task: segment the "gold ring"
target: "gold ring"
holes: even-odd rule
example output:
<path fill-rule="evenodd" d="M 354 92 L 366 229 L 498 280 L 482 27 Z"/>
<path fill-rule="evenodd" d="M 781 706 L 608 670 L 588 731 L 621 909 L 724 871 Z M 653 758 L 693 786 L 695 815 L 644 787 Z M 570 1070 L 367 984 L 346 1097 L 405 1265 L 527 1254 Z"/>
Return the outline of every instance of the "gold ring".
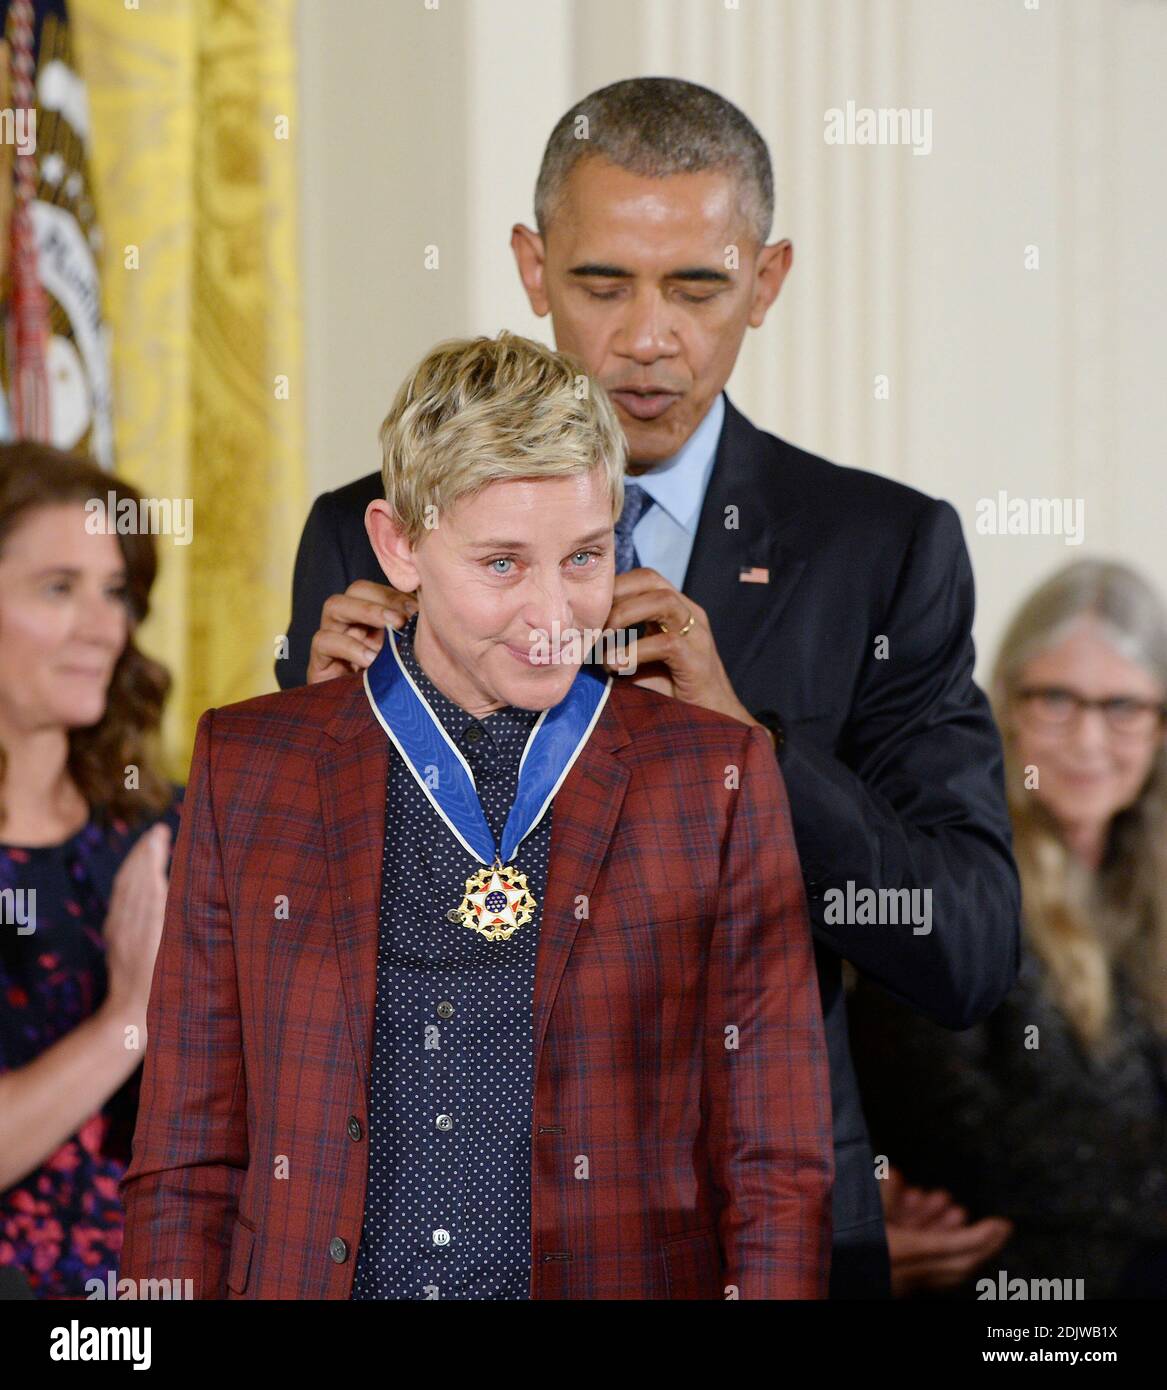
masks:
<path fill-rule="evenodd" d="M 695 622 L 695 616 L 691 611 L 688 620 L 684 626 L 678 630 L 678 635 L 686 635 L 691 629 Z M 664 621 L 657 619 L 657 623 L 663 633 L 668 634 L 669 630 Z"/>

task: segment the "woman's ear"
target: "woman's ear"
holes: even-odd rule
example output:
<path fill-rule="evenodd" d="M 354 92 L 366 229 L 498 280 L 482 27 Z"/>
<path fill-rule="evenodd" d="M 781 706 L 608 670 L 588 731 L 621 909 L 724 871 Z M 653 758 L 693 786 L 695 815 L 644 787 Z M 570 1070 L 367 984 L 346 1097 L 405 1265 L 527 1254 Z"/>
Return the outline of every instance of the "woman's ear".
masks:
<path fill-rule="evenodd" d="M 374 499 L 369 505 L 365 514 L 366 531 L 379 564 L 393 588 L 401 592 L 414 592 L 419 586 L 419 576 L 414 559 L 414 550 L 396 516 L 385 499 Z"/>

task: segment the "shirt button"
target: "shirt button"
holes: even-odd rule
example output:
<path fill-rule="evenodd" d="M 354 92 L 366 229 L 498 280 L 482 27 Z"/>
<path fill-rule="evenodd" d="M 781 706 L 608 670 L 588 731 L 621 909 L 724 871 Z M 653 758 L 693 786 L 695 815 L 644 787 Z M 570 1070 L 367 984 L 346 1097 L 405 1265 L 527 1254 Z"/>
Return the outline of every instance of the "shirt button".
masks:
<path fill-rule="evenodd" d="M 363 1130 L 360 1120 L 355 1116 L 350 1116 L 347 1123 L 347 1131 L 350 1138 L 355 1142 L 359 1142 L 363 1136 Z"/>
<path fill-rule="evenodd" d="M 340 1264 L 346 1262 L 348 1255 L 348 1246 L 346 1241 L 339 1237 L 333 1237 L 329 1245 L 329 1252 L 331 1257 L 334 1262 Z"/>
<path fill-rule="evenodd" d="M 450 1131 L 453 1127 L 453 1121 L 451 1116 L 444 1114 L 440 1114 L 436 1119 L 437 1128 L 442 1131 Z"/>
<path fill-rule="evenodd" d="M 445 1246 L 449 1244 L 451 1238 L 449 1232 L 443 1228 L 439 1228 L 434 1231 L 432 1236 L 433 1242 L 436 1246 Z"/>
<path fill-rule="evenodd" d="M 452 1003 L 447 1001 L 443 1001 L 438 1004 L 437 1009 L 438 1016 L 443 1019 L 448 1019 L 452 1017 L 454 1013 L 454 1007 Z"/>
<path fill-rule="evenodd" d="M 476 743 L 482 738 L 484 731 L 480 725 L 476 724 L 471 724 L 466 730 L 464 734 L 465 741 L 469 743 Z"/>

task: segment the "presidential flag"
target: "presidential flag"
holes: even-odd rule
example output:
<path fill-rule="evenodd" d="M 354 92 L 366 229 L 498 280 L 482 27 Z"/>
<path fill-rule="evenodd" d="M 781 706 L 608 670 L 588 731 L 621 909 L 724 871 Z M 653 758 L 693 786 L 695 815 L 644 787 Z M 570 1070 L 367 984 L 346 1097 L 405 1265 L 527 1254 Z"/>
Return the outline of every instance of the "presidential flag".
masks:
<path fill-rule="evenodd" d="M 113 462 L 109 342 L 102 316 L 98 265 L 101 243 L 88 164 L 89 122 L 86 88 L 75 66 L 64 0 L 0 0 L 3 40 L 0 55 L 0 308 L 3 318 L 0 351 L 0 437 L 27 438 L 86 453 L 108 468 Z"/>

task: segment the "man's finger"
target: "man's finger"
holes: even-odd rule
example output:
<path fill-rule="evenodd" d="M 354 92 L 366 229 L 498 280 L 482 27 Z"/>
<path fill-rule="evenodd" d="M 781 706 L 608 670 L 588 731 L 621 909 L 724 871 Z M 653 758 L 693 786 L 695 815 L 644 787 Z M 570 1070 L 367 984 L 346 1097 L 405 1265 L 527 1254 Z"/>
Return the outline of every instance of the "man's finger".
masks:
<path fill-rule="evenodd" d="M 634 657 L 637 671 L 648 665 L 661 664 L 667 668 L 670 664 L 669 656 L 679 665 L 689 657 L 690 649 L 683 646 L 694 635 L 692 631 L 675 646 L 671 645 L 671 635 L 658 633 L 636 639 L 635 643 L 630 642 L 624 650 L 624 654 L 629 657 Z M 610 658 L 617 654 L 613 651 L 604 662 L 607 669 L 614 670 L 626 669 L 615 664 Z"/>
<path fill-rule="evenodd" d="M 387 622 L 398 628 L 408 621 L 409 616 L 399 604 L 391 607 L 378 603 L 346 594 L 330 596 L 322 608 L 320 630 L 342 631 L 355 625 L 382 632 Z"/>
<path fill-rule="evenodd" d="M 662 620 L 674 631 L 685 625 L 691 613 L 697 620 L 695 627 L 701 620 L 691 605 L 677 591 L 654 589 L 626 598 L 622 598 L 614 603 L 607 620 L 607 628 L 615 630 L 632 627 L 640 623 L 648 623 Z M 691 628 L 687 637 L 693 633 Z"/>
<path fill-rule="evenodd" d="M 620 598 L 637 594 L 647 589 L 666 588 L 675 593 L 679 592 L 668 580 L 657 571 L 648 567 L 641 566 L 616 575 L 614 582 L 614 598 Z"/>
<path fill-rule="evenodd" d="M 954 1205 L 951 1194 L 943 1190 L 937 1190 L 925 1191 L 916 1212 L 917 1223 L 921 1226 L 930 1226 L 937 1223 L 939 1218 Z"/>
<path fill-rule="evenodd" d="M 326 632 L 320 631 L 313 640 L 309 664 L 318 666 L 326 662 L 341 662 L 353 670 L 363 670 L 374 660 L 379 649 L 358 635 L 338 632 Z"/>
<path fill-rule="evenodd" d="M 953 1203 L 944 1209 L 931 1224 L 943 1228 L 951 1228 L 965 1225 L 968 1221 L 968 1213 L 966 1209 Z"/>

